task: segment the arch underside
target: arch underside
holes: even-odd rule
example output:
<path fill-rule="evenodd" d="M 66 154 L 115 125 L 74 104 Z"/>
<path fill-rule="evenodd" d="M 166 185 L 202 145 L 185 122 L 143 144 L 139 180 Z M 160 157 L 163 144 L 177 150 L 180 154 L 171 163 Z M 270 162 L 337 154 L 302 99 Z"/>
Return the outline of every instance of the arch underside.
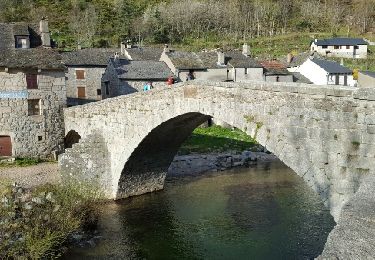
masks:
<path fill-rule="evenodd" d="M 168 120 L 152 130 L 143 140 L 134 151 L 126 163 L 122 172 L 118 183 L 117 198 L 125 198 L 131 196 L 138 195 L 162 189 L 164 185 L 164 181 L 169 167 L 179 149 L 182 144 L 190 135 L 194 129 L 211 118 L 210 116 L 199 113 L 188 113 Z"/>

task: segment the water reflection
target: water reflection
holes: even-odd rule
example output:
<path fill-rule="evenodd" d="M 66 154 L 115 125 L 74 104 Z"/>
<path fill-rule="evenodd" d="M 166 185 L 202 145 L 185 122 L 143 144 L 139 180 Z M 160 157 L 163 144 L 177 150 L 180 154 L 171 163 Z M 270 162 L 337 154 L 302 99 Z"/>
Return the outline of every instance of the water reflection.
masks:
<path fill-rule="evenodd" d="M 317 257 L 322 250 L 329 231 L 333 228 L 334 221 L 319 199 L 292 171 L 280 163 L 264 164 L 248 169 L 239 169 L 217 173 L 209 173 L 199 176 L 169 177 L 164 191 L 137 197 L 106 205 L 103 209 L 100 224 L 100 230 L 103 238 L 97 247 L 86 249 L 73 249 L 66 258 L 73 259 L 223 259 L 307 259 Z"/>

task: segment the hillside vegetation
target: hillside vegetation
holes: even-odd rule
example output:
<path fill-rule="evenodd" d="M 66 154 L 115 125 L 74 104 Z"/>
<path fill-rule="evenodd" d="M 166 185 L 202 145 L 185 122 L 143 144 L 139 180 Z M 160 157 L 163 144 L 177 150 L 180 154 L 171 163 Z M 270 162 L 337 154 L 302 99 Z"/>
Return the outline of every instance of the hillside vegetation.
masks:
<path fill-rule="evenodd" d="M 147 44 L 170 43 L 195 48 L 211 46 L 238 47 L 243 41 L 252 42 L 255 54 L 259 52 L 270 51 L 276 55 L 284 49 L 293 50 L 306 49 L 293 41 L 289 41 L 290 37 L 297 39 L 304 44 L 317 35 L 348 35 L 352 36 L 365 35 L 372 37 L 371 31 L 375 29 L 375 0 L 192 0 L 188 1 L 174 0 L 19 0 L 0 0 L 0 22 L 37 21 L 43 16 L 48 16 L 53 37 L 61 48 L 75 48 L 79 42 L 85 47 L 103 47 L 118 46 L 123 39 L 141 40 Z M 275 46 L 280 39 L 282 44 Z"/>

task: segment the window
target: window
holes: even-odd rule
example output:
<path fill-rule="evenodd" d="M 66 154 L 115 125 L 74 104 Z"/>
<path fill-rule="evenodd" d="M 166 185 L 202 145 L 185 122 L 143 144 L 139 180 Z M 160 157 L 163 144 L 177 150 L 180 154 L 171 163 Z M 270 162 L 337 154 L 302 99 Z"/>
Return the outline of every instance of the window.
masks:
<path fill-rule="evenodd" d="M 41 112 L 40 99 L 32 99 L 28 100 L 28 115 L 31 116 L 37 115 L 41 115 Z"/>
<path fill-rule="evenodd" d="M 26 77 L 27 89 L 38 89 L 38 87 L 37 74 L 26 74 Z"/>
<path fill-rule="evenodd" d="M 75 71 L 76 73 L 76 79 L 80 79 L 79 80 L 85 79 L 85 70 L 77 70 Z"/>
<path fill-rule="evenodd" d="M 322 49 L 327 49 L 329 47 L 326 45 L 322 45 Z"/>
<path fill-rule="evenodd" d="M 346 49 L 350 49 L 350 46 L 348 45 L 347 44 Z"/>
<path fill-rule="evenodd" d="M 355 49 L 359 49 L 359 46 L 354 46 Z"/>
<path fill-rule="evenodd" d="M 245 68 L 244 70 L 244 74 L 247 75 L 248 73 L 248 68 Z"/>
<path fill-rule="evenodd" d="M 101 89 L 97 89 L 97 95 L 101 95 Z"/>
<path fill-rule="evenodd" d="M 86 98 L 86 88 L 84 87 L 77 87 L 78 98 Z"/>
<path fill-rule="evenodd" d="M 43 137 L 42 136 L 38 136 L 38 141 L 42 141 L 43 139 Z"/>
<path fill-rule="evenodd" d="M 109 82 L 105 82 L 105 88 L 107 97 L 108 96 L 110 95 L 109 86 Z"/>
<path fill-rule="evenodd" d="M 339 49 L 341 47 L 339 45 L 335 45 L 334 48 L 335 49 Z"/>
<path fill-rule="evenodd" d="M 27 36 L 16 36 L 16 48 L 21 48 L 25 49 L 26 48 L 30 48 L 30 44 L 29 37 Z"/>

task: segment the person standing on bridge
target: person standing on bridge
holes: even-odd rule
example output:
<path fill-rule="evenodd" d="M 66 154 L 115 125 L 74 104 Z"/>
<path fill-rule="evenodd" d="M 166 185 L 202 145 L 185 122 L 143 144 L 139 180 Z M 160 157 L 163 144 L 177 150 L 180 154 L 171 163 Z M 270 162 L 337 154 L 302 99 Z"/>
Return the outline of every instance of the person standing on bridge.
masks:
<path fill-rule="evenodd" d="M 167 81 L 167 85 L 170 86 L 175 83 L 175 81 L 172 75 L 168 77 Z"/>
<path fill-rule="evenodd" d="M 152 83 L 153 82 L 148 82 L 144 85 L 143 90 L 146 91 L 151 90 L 153 88 Z"/>

